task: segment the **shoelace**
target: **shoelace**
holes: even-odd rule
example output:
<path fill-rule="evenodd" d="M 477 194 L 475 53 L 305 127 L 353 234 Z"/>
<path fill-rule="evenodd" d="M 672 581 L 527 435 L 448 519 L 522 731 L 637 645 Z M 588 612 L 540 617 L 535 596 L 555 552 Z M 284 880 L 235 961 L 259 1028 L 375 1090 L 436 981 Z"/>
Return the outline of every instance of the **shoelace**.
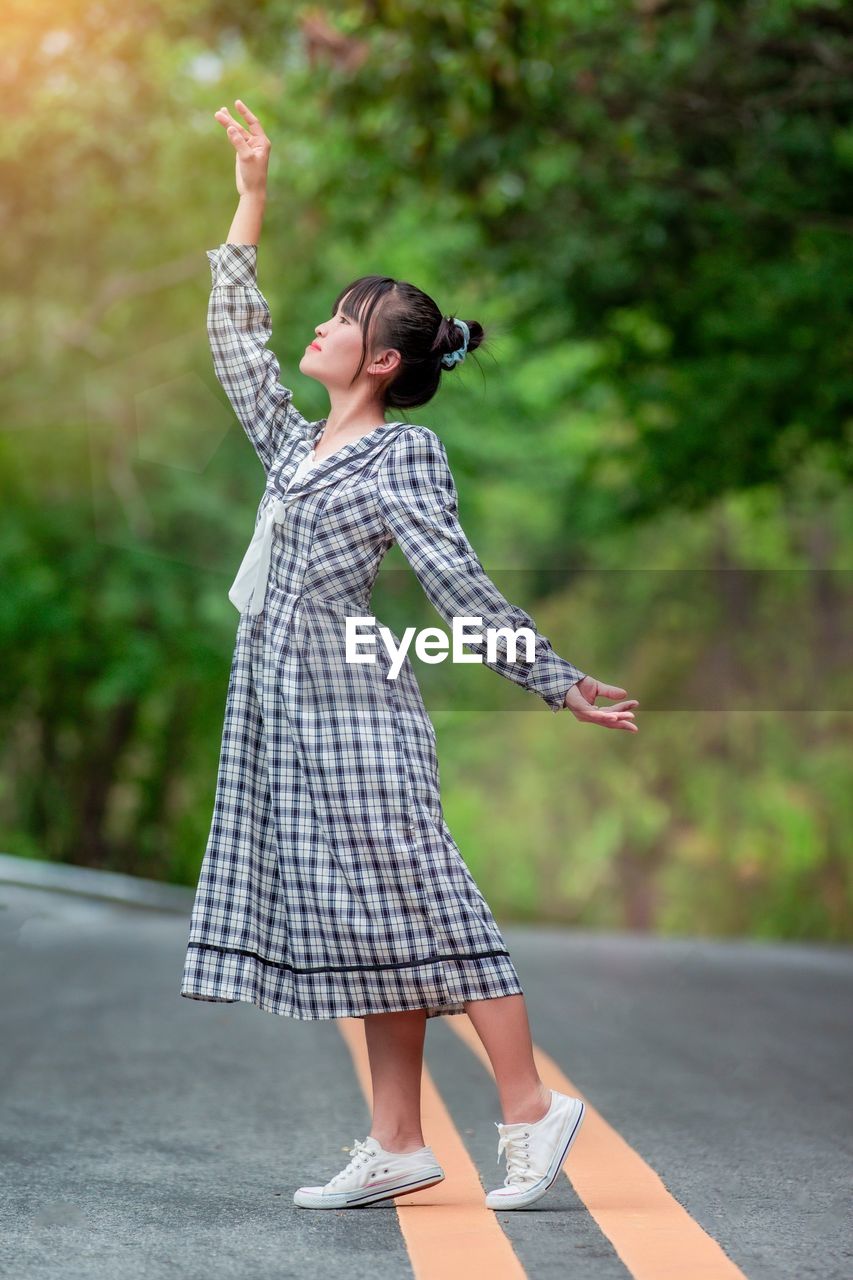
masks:
<path fill-rule="evenodd" d="M 351 1159 L 347 1166 L 331 1179 L 329 1185 L 331 1185 L 348 1175 L 357 1167 L 373 1158 L 374 1153 L 368 1147 L 366 1139 L 362 1140 L 354 1139 L 354 1145 L 350 1150 L 352 1154 Z"/>
<path fill-rule="evenodd" d="M 503 1152 L 506 1151 L 507 1174 L 504 1180 L 504 1185 L 508 1186 L 515 1180 L 522 1180 L 529 1175 L 529 1161 L 528 1148 L 529 1130 L 511 1133 L 500 1134 L 497 1162 L 499 1163 Z"/>

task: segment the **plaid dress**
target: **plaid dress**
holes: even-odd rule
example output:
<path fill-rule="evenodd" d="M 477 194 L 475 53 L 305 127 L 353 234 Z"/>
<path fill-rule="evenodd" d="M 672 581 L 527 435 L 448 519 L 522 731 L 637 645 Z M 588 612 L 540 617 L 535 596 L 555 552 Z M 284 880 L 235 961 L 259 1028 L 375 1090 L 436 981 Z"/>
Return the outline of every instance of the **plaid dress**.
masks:
<path fill-rule="evenodd" d="M 424 1008 L 428 1017 L 464 1012 L 464 1001 L 520 993 L 520 981 L 494 917 L 451 836 L 442 812 L 435 734 L 408 657 L 396 679 L 385 679 L 391 661 L 382 642 L 375 646 L 375 664 L 345 661 L 345 617 L 371 617 L 370 592 L 384 555 L 396 540 L 434 606 L 449 624 L 454 615 L 482 616 L 484 627 L 529 627 L 536 635 L 535 660 L 517 658 L 502 641 L 489 666 L 560 711 L 566 690 L 585 674 L 555 653 L 527 613 L 507 602 L 484 572 L 457 519 L 456 491 L 443 444 L 431 429 L 402 422 L 384 423 L 295 474 L 325 427 L 300 415 L 267 343 L 271 335 L 269 308 L 256 283 L 256 245 L 225 244 L 208 251 L 212 274 L 208 330 L 216 372 L 262 463 L 266 478 L 252 542 L 229 595 L 241 611 L 229 679 L 212 821 L 193 907 L 180 994 L 194 1000 L 250 1002 L 265 1011 L 307 1020 Z M 465 646 L 487 660 L 484 639 Z"/>

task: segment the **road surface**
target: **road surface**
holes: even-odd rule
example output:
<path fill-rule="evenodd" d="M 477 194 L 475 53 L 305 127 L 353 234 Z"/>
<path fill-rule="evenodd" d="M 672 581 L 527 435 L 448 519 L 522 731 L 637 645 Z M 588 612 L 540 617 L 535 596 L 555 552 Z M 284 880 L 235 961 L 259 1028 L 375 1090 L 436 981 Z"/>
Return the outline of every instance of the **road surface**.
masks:
<path fill-rule="evenodd" d="M 698 1280 L 745 1276 L 755 1280 L 849 1280 L 853 1272 L 850 1204 L 853 1097 L 853 948 L 668 939 L 570 929 L 502 927 L 525 989 L 540 1072 L 548 1085 L 585 1097 L 588 1116 L 555 1187 L 530 1210 L 496 1214 L 482 1205 L 483 1191 L 502 1183 L 506 1165 L 496 1162 L 499 1110 L 489 1063 L 465 1015 L 428 1022 L 423 1090 L 424 1135 L 447 1171 L 446 1181 L 430 1191 L 358 1210 L 310 1211 L 291 1204 L 295 1186 L 324 1182 L 348 1161 L 347 1148 L 371 1127 L 362 1021 L 303 1022 L 262 1012 L 251 1005 L 197 1003 L 178 996 L 192 891 L 150 889 L 133 902 L 120 900 L 123 877 L 104 878 L 107 896 L 96 898 L 98 875 L 64 867 L 42 887 L 9 883 L 12 858 L 0 865 L 0 958 L 3 976 L 2 1105 L 3 1181 L 0 1196 L 0 1273 L 21 1280 L 166 1280 L 339 1280 L 452 1279 Z"/>

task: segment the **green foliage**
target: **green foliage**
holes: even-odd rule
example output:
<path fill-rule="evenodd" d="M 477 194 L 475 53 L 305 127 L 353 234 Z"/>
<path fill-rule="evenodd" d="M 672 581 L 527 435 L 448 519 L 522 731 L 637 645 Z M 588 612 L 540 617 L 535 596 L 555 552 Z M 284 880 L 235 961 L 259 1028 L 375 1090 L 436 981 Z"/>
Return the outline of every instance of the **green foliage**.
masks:
<path fill-rule="evenodd" d="M 412 419 L 436 428 L 448 445 L 467 533 L 508 595 L 498 569 L 525 570 L 523 599 L 559 652 L 641 700 L 639 735 L 603 732 L 546 712 L 490 673 L 462 668 L 484 711 L 459 710 L 433 668 L 419 672 L 439 733 L 447 821 L 495 909 L 513 917 L 676 932 L 843 939 L 852 937 L 843 736 L 851 705 L 842 678 L 842 587 L 851 539 L 849 508 L 853 262 L 849 196 L 853 146 L 850 13 L 841 4 L 775 0 L 759 5 L 400 0 L 227 8 L 213 0 L 73 7 L 52 28 L 18 0 L 5 13 L 2 76 L 10 124 L 3 134 L 3 435 L 0 439 L 0 654 L 0 839 L 5 850 L 194 883 L 207 833 L 236 613 L 225 595 L 248 536 L 263 476 L 214 379 L 203 326 L 209 274 L 203 251 L 224 239 L 234 206 L 233 161 L 212 111 L 240 95 L 262 119 L 275 143 L 259 279 L 273 310 L 274 345 L 303 413 L 325 413 L 323 388 L 296 375 L 295 356 L 345 280 L 372 270 L 415 280 L 449 313 L 483 322 L 488 341 Z M 417 584 L 384 593 L 376 611 L 394 627 L 420 607 Z"/>

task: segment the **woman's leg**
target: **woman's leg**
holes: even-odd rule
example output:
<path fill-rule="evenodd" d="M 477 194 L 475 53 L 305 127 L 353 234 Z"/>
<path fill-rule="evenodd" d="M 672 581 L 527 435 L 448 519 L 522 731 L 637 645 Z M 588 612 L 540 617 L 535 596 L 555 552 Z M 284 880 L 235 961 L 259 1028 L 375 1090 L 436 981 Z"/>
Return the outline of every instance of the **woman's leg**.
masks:
<path fill-rule="evenodd" d="M 386 1150 L 401 1153 L 418 1149 L 425 1145 L 421 1125 L 421 1086 L 426 1017 L 426 1009 L 364 1015 L 365 1032 L 371 1072 L 373 1097 L 373 1121 L 369 1136 L 375 1137 Z"/>
<path fill-rule="evenodd" d="M 465 1001 L 465 1010 L 485 1048 L 493 1069 L 503 1114 L 503 1123 L 529 1122 L 534 1123 L 543 1117 L 549 1109 L 551 1098 L 550 1091 L 541 1080 L 535 1063 L 525 999 L 522 993 L 496 998 Z"/>

